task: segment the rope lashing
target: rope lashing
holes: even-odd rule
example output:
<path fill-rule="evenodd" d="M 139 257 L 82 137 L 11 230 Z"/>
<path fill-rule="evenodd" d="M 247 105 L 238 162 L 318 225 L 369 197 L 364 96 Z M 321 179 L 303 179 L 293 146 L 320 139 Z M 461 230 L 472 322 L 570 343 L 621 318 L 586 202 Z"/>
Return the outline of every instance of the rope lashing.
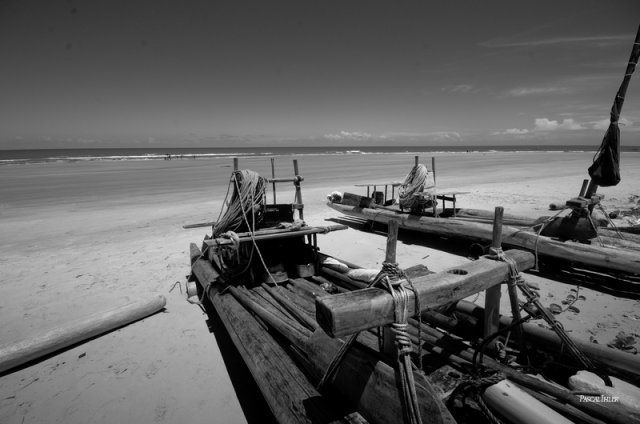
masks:
<path fill-rule="evenodd" d="M 523 294 L 529 303 L 534 304 L 539 311 L 543 318 L 551 327 L 561 340 L 563 346 L 567 347 L 568 351 L 574 359 L 582 365 L 585 369 L 593 372 L 599 376 L 605 381 L 606 385 L 611 387 L 612 383 L 608 375 L 604 374 L 598 370 L 592 362 L 578 347 L 572 339 L 568 336 L 561 323 L 557 321 L 551 312 L 543 306 L 539 299 L 539 295 L 531 290 L 531 288 L 527 285 L 518 269 L 517 264 L 515 260 L 505 255 L 501 248 L 491 248 L 491 258 L 506 262 L 509 267 L 509 278 L 519 289 Z"/>
<path fill-rule="evenodd" d="M 385 276 L 383 281 L 393 298 L 395 322 L 391 326 L 391 330 L 394 335 L 394 340 L 397 352 L 397 375 L 400 377 L 399 386 L 403 408 L 405 422 L 409 424 L 422 424 L 419 408 L 419 401 L 417 397 L 413 372 L 413 365 L 411 361 L 411 354 L 413 350 L 408 331 L 408 322 L 409 314 L 408 310 L 409 296 L 408 288 L 397 278 L 403 273 L 396 264 L 385 263 L 382 268 L 390 270 L 390 275 Z M 421 314 L 418 308 L 416 313 Z"/>
<path fill-rule="evenodd" d="M 421 424 L 422 422 L 419 411 L 419 401 L 416 394 L 413 367 L 410 356 L 413 351 L 408 331 L 408 308 L 409 298 L 408 289 L 405 284 L 400 282 L 401 277 L 405 278 L 407 283 L 416 295 L 416 312 L 420 318 L 420 306 L 417 294 L 412 283 L 396 263 L 384 262 L 381 270 L 368 287 L 380 285 L 387 288 L 394 299 L 395 311 L 395 321 L 391 326 L 391 330 L 394 334 L 397 353 L 400 396 L 402 402 L 405 421 L 409 424 Z M 336 354 L 327 368 L 317 387 L 318 391 L 322 393 L 328 381 L 333 377 L 346 353 L 357 339 L 359 333 L 355 333 L 348 338 Z M 421 340 L 421 333 L 419 324 L 419 341 Z M 423 367 L 420 360 L 420 372 Z"/>

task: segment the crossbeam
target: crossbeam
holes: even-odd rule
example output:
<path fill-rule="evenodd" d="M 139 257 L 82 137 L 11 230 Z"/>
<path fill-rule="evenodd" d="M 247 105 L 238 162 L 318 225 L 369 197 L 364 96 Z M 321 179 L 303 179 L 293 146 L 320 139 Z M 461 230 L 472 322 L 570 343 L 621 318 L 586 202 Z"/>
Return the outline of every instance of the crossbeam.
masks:
<path fill-rule="evenodd" d="M 411 281 L 416 292 L 409 290 L 408 310 L 410 315 L 416 315 L 415 300 L 416 293 L 422 310 L 450 302 L 459 300 L 504 282 L 510 275 L 507 263 L 483 257 L 476 261 L 448 270 L 416 278 Z M 394 305 L 392 295 L 380 288 L 367 288 L 316 299 L 316 320 L 323 330 L 333 337 L 341 337 L 394 322 Z M 534 257 L 532 253 L 516 250 L 508 250 L 505 254 L 516 261 L 519 270 L 526 270 L 534 266 Z"/>

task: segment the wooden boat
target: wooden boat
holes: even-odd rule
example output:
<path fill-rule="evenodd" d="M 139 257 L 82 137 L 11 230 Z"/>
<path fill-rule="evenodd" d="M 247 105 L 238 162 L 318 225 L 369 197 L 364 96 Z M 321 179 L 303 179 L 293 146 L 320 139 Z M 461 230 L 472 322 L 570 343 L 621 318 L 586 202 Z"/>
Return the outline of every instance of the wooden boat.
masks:
<path fill-rule="evenodd" d="M 640 243 L 634 240 L 622 239 L 608 235 L 598 235 L 577 241 L 556 236 L 540 230 L 541 224 L 526 227 L 522 227 L 506 224 L 503 228 L 503 245 L 520 248 L 534 252 L 542 257 L 549 257 L 586 267 L 619 273 L 640 274 Z M 327 205 L 345 215 L 383 224 L 387 224 L 391 220 L 398 220 L 401 228 L 449 238 L 464 239 L 483 245 L 490 243 L 492 236 L 492 227 L 487 218 L 488 211 L 481 215 L 482 219 L 470 219 L 465 216 L 453 216 L 453 210 L 448 210 L 435 216 L 428 210 L 420 214 L 403 211 L 393 206 L 382 206 L 374 203 L 372 198 L 345 193 L 341 201 L 328 202 Z"/>
<path fill-rule="evenodd" d="M 431 308 L 452 304 L 482 290 L 493 290 L 510 276 L 511 269 L 507 262 L 485 257 L 455 269 L 433 274 L 422 267 L 408 269 L 392 286 L 407 288 L 408 278 L 412 279 L 412 290 L 406 290 L 406 315 L 424 316 L 424 321 L 398 318 L 399 308 L 393 293 L 359 280 L 364 271 L 355 265 L 320 254 L 316 235 L 347 228 L 340 225 L 326 227 L 308 226 L 287 213 L 295 209 L 302 216 L 300 178 L 295 167 L 296 200 L 294 204 L 267 207 L 276 211 L 277 217 L 262 217 L 262 226 L 252 225 L 262 207 L 241 208 L 246 231 L 212 229 L 212 237 L 206 236 L 200 249 L 193 243 L 190 248 L 192 273 L 190 280 L 197 285 L 197 296 L 220 321 L 278 423 L 348 422 L 355 423 L 427 422 L 434 423 L 477 422 L 479 410 L 460 401 L 461 392 L 452 390 L 479 376 L 473 369 L 477 333 L 468 341 L 441 330 L 442 326 L 427 324 L 427 316 L 441 318 Z M 640 422 L 640 414 L 623 406 L 580 402 L 570 390 L 545 380 L 539 380 L 493 358 L 494 351 L 488 348 L 482 362 L 486 369 L 501 372 L 498 381 L 508 377 L 509 384 L 478 386 L 475 400 L 485 397 L 488 408 L 500 408 L 494 401 L 496 392 L 501 397 L 517 394 L 525 403 L 515 417 L 533 416 L 541 422 L 554 422 L 579 417 L 593 423 L 609 422 L 626 423 Z M 597 358 L 611 375 L 640 378 L 640 362 L 636 361 L 622 367 L 601 353 Z M 504 255 L 524 270 L 534 265 L 533 254 L 521 251 L 507 251 Z M 397 226 L 392 223 L 385 262 L 394 263 Z M 570 367 L 576 363 L 563 356 L 564 349 L 551 342 L 552 351 Z M 499 325 L 498 317 L 488 313 L 484 332 Z M 420 369 L 410 364 L 411 356 L 425 360 Z M 265 199 L 236 193 L 234 199 Z M 239 176 L 234 172 L 232 180 L 237 189 Z M 486 339 L 500 338 L 492 333 Z M 378 278 L 390 278 L 386 273 Z"/>

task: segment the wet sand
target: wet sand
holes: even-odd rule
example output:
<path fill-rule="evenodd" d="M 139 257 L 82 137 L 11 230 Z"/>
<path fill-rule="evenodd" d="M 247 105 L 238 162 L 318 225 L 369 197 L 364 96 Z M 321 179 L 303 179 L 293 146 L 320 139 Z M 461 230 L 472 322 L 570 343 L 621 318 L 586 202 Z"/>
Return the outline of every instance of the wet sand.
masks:
<path fill-rule="evenodd" d="M 0 166 L 0 263 L 2 270 L 0 277 L 0 345 L 24 339 L 75 319 L 120 306 L 130 300 L 162 294 L 168 298 L 165 311 L 0 377 L 0 423 L 49 423 L 190 422 L 240 423 L 248 421 L 239 399 L 218 346 L 199 307 L 187 303 L 178 288 L 170 289 L 189 273 L 188 243 L 202 241 L 207 228 L 184 230 L 181 225 L 216 220 L 226 191 L 232 164 L 230 159 L 58 163 Z M 508 212 L 534 216 L 551 215 L 547 205 L 576 197 L 591 161 L 592 153 L 493 153 L 436 154 L 437 188 L 469 192 L 460 196 L 459 206 L 490 209 L 501 205 Z M 341 216 L 325 206 L 325 196 L 333 190 L 359 192 L 354 184 L 402 179 L 413 165 L 413 155 L 355 155 L 297 156 L 303 180 L 304 217 L 309 224 L 326 225 Z M 576 303 L 581 312 L 560 315 L 565 327 L 578 337 L 607 344 L 619 331 L 640 334 L 640 302 L 581 288 L 586 300 Z M 363 232 L 353 228 L 319 237 L 320 250 L 368 267 L 379 267 L 384 257 L 385 235 L 380 232 Z M 463 249 L 408 234 L 401 234 L 397 257 L 402 267 L 423 263 L 436 272 L 467 261 Z M 607 210 L 636 207 L 640 176 L 640 153 L 626 153 L 622 160 L 622 183 L 613 188 L 600 188 Z M 559 304 L 576 285 L 530 275 L 526 278 L 540 283 L 542 300 Z M 240 166 L 271 176 L 269 157 L 241 159 Z M 290 156 L 276 157 L 278 178 L 294 174 Z M 288 185 L 278 190 L 278 202 L 292 202 L 294 188 Z M 431 166 L 430 156 L 421 160 Z"/>

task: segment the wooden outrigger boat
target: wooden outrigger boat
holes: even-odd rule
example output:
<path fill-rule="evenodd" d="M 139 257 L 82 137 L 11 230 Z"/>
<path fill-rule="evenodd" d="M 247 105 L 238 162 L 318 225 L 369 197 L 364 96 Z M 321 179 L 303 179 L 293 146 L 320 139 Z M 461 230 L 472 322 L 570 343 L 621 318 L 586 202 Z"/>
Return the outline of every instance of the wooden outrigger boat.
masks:
<path fill-rule="evenodd" d="M 633 355 L 607 348 L 578 345 L 556 326 L 558 334 L 548 331 L 536 335 L 522 326 L 518 331 L 543 341 L 532 346 L 514 345 L 501 329 L 495 294 L 502 282 L 508 281 L 514 319 L 520 316 L 516 285 L 526 293 L 526 284 L 516 283 L 515 268 L 525 270 L 534 264 L 533 254 L 516 250 L 500 251 L 500 223 L 496 222 L 495 257 L 483 257 L 464 266 L 434 274 L 422 267 L 414 267 L 397 274 L 395 251 L 397 221 L 391 221 L 384 269 L 372 281 L 371 272 L 320 253 L 316 235 L 348 228 L 341 225 L 321 227 L 304 224 L 300 177 L 295 160 L 293 179 L 259 179 L 248 172 L 236 169 L 232 175 L 233 197 L 200 248 L 192 243 L 190 250 L 192 272 L 187 292 L 212 309 L 207 311 L 217 315 L 278 423 L 346 422 L 351 423 L 427 423 L 483 422 L 483 411 L 511 423 L 537 422 L 640 423 L 640 406 L 636 411 L 633 404 L 582 402 L 574 390 L 524 373 L 522 367 L 514 366 L 516 356 L 533 357 L 537 347 L 545 346 L 545 363 L 560 362 L 565 370 L 587 369 L 614 384 L 610 390 L 634 390 L 620 385 L 618 377 L 635 384 L 640 383 L 640 361 Z M 476 309 L 465 312 L 461 299 L 487 289 L 483 328 L 465 339 L 452 334 L 463 328 L 461 314 L 466 313 L 469 322 L 477 323 Z M 297 197 L 293 204 L 267 205 L 263 188 L 271 183 L 288 181 L 294 183 Z M 539 316 L 540 302 L 530 295 L 528 314 Z M 604 385 L 588 389 L 593 396 L 604 393 Z M 455 310 L 459 303 L 457 318 L 440 312 Z M 299 220 L 292 218 L 297 209 Z"/>
<path fill-rule="evenodd" d="M 567 218 L 562 227 L 556 227 L 558 233 L 544 231 L 542 223 L 524 227 L 509 225 L 503 226 L 503 243 L 508 246 L 529 250 L 543 257 L 549 257 L 586 267 L 619 273 L 640 274 L 640 244 L 629 235 L 622 238 L 606 235 L 595 234 L 588 238 L 575 240 L 565 234 L 568 226 L 576 227 L 577 218 Z M 419 213 L 401 210 L 397 207 L 376 205 L 372 198 L 345 193 L 343 199 L 327 202 L 328 206 L 346 215 L 386 225 L 390 220 L 398 220 L 401 228 L 449 238 L 463 239 L 486 246 L 492 239 L 492 227 L 488 220 L 489 212 L 477 214 L 478 218 L 473 218 L 466 216 L 453 216 L 453 209 L 445 209 L 444 213 L 434 214 L 429 210 Z M 576 210 L 576 215 L 584 208 L 582 204 Z M 508 218 L 513 222 L 519 218 Z"/>

